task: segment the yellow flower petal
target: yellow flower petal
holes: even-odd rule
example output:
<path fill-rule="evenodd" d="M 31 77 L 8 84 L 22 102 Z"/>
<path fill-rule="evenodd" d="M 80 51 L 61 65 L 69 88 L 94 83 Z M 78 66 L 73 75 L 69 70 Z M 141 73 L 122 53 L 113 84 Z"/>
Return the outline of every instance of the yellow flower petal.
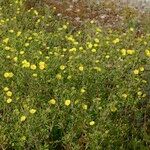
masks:
<path fill-rule="evenodd" d="M 95 124 L 94 120 L 93 122 L 92 120 L 89 124 L 92 126 Z"/>
<path fill-rule="evenodd" d="M 84 70 L 84 68 L 81 64 L 81 66 L 79 66 L 79 70 L 82 71 Z"/>
<path fill-rule="evenodd" d="M 6 94 L 7 96 L 11 97 L 12 96 L 12 92 L 11 91 L 7 91 Z"/>
<path fill-rule="evenodd" d="M 32 114 L 33 114 L 37 111 L 34 109 L 30 109 L 29 113 L 30 112 Z"/>
<path fill-rule="evenodd" d="M 132 72 L 136 75 L 140 74 L 139 73 L 139 70 L 137 69 L 136 69 Z"/>
<path fill-rule="evenodd" d="M 86 104 L 82 104 L 82 108 L 86 110 L 88 109 L 86 108 L 88 108 Z"/>
<path fill-rule="evenodd" d="M 3 43 L 7 44 L 9 40 L 9 38 L 5 38 L 4 40 L 3 38 Z"/>
<path fill-rule="evenodd" d="M 49 104 L 55 105 L 56 104 L 56 100 L 55 99 L 51 99 L 49 102 Z"/>
<path fill-rule="evenodd" d="M 20 121 L 22 122 L 26 120 L 26 116 L 21 116 Z"/>
<path fill-rule="evenodd" d="M 9 103 L 13 102 L 12 101 L 11 97 L 10 99 L 9 97 L 6 102 Z"/>
<path fill-rule="evenodd" d="M 47 67 L 46 66 L 45 62 L 41 62 L 43 61 L 39 62 L 39 67 L 42 71 L 43 70 Z"/>
<path fill-rule="evenodd" d="M 5 88 L 2 90 L 7 91 L 10 89 L 8 87 L 3 87 Z"/>
<path fill-rule="evenodd" d="M 31 64 L 30 68 L 33 70 L 37 69 L 36 68 L 36 65 L 32 64 Z"/>
<path fill-rule="evenodd" d="M 64 64 L 63 66 L 62 64 L 60 67 L 60 70 L 64 70 L 65 68 Z"/>
<path fill-rule="evenodd" d="M 72 103 L 71 102 L 70 100 L 66 100 L 65 103 L 66 106 L 68 106 Z"/>
<path fill-rule="evenodd" d="M 58 80 L 61 80 L 62 78 L 61 74 L 57 74 L 56 77 Z"/>
<path fill-rule="evenodd" d="M 139 70 L 143 72 L 144 71 L 144 67 L 140 67 Z"/>

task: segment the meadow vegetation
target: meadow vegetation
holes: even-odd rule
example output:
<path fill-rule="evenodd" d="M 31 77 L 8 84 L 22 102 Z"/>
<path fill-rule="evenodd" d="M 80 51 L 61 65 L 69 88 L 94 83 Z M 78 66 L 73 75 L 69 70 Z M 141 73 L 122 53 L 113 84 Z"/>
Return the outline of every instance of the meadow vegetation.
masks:
<path fill-rule="evenodd" d="M 99 150 L 103 149 L 114 150 L 148 150 L 150 147 L 150 47 L 150 30 L 147 24 L 149 20 L 142 20 L 142 14 L 131 8 L 125 7 L 118 8 L 117 5 L 110 3 L 104 3 L 98 6 L 89 7 L 99 13 L 103 13 L 104 18 L 98 19 L 99 14 L 89 18 L 85 16 L 80 17 L 82 21 L 75 21 L 74 15 L 67 14 L 61 9 L 61 17 L 58 13 L 57 6 L 49 5 L 50 1 L 32 1 L 33 3 L 23 0 L 0 0 L 0 6 L 0 82 L 0 149 L 5 150 L 21 150 L 25 149 L 48 150 Z M 88 16 L 89 11 L 84 11 Z M 107 21 L 103 20 L 106 16 Z"/>

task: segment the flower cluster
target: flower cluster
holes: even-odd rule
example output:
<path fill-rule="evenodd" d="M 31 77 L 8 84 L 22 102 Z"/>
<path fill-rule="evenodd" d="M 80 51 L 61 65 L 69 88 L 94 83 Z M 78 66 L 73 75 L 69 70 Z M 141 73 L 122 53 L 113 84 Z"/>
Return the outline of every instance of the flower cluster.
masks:
<path fill-rule="evenodd" d="M 59 20 L 55 15 L 55 9 L 49 8 L 42 9 L 31 7 L 28 11 L 24 7 L 24 0 L 11 0 L 8 2 L 2 2 L 3 6 L 0 6 L 0 33 L 1 37 L 0 54 L 0 74 L 2 75 L 0 81 L 1 90 L 0 95 L 0 131 L 1 129 L 0 138 L 2 149 L 41 149 L 124 149 L 138 149 L 142 143 L 144 146 L 147 140 L 148 118 L 147 108 L 149 108 L 148 95 L 147 89 L 149 85 L 149 73 L 150 57 L 149 42 L 150 38 L 149 34 L 136 36 L 136 29 L 132 27 L 127 28 L 125 32 L 108 29 L 104 29 L 97 25 L 93 20 L 87 21 L 84 27 L 74 29 L 72 25 L 65 20 Z M 128 146 L 123 146 L 129 138 L 132 144 Z M 131 145 L 138 142 L 134 148 Z M 142 140 L 144 138 L 144 145 Z M 144 133 L 144 137 L 141 137 Z"/>

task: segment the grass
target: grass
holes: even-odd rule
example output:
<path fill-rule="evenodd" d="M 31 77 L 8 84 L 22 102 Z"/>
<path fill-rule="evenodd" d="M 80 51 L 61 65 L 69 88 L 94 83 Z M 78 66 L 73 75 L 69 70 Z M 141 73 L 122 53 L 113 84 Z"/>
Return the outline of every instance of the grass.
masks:
<path fill-rule="evenodd" d="M 117 15 L 116 10 L 121 9 L 124 24 L 118 23 L 119 26 L 107 26 L 109 22 L 96 22 L 94 18 L 84 18 L 82 24 L 77 24 L 72 21 L 72 15 L 61 12 L 62 16 L 57 16 L 58 12 L 57 7 L 50 6 L 42 1 L 30 3 L 25 2 L 24 0 L 16 1 L 11 0 L 7 1 L 2 0 L 0 4 L 0 52 L 0 76 L 0 149 L 4 150 L 11 149 L 19 150 L 24 149 L 51 150 L 55 149 L 66 150 L 78 150 L 125 149 L 133 149 L 148 150 L 150 146 L 150 122 L 149 118 L 150 98 L 149 88 L 150 82 L 149 78 L 150 52 L 150 41 L 149 27 L 145 23 L 148 19 L 140 23 L 140 30 L 138 31 L 139 25 L 137 25 L 140 19 L 141 14 L 135 13 L 130 13 L 135 10 L 129 8 L 119 8 L 115 5 L 105 4 L 105 7 L 100 7 L 101 12 L 110 7 L 116 17 Z M 115 18 L 111 17 L 110 21 Z"/>

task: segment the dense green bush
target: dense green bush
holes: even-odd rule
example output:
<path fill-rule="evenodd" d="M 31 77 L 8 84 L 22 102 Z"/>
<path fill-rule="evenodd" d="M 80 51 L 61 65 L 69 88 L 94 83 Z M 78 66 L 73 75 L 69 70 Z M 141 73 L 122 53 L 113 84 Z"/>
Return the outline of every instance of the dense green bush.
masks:
<path fill-rule="evenodd" d="M 0 149 L 14 149 L 18 150 L 25 149 L 39 149 L 43 150 L 50 149 L 70 149 L 74 150 L 85 149 L 93 150 L 110 149 L 139 149 L 143 150 L 149 149 L 150 141 L 150 122 L 149 83 L 150 48 L 150 34 L 146 33 L 138 37 L 136 29 L 132 28 L 126 29 L 126 33 L 109 29 L 104 30 L 91 21 L 79 30 L 73 30 L 72 26 L 65 20 L 59 20 L 53 15 L 53 11 L 46 7 L 38 9 L 31 8 L 29 11 L 25 9 L 23 1 L 16 1 L 10 0 L 8 2 L 2 0 L 0 10 L 0 73 Z"/>

